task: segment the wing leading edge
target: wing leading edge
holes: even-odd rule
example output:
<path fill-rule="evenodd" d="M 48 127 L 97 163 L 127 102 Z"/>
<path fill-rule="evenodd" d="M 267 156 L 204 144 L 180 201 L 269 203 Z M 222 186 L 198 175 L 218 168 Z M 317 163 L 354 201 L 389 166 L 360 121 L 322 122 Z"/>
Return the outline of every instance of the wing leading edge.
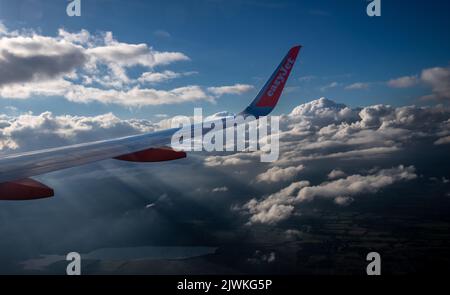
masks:
<path fill-rule="evenodd" d="M 41 150 L 4 156 L 0 158 L 0 200 L 26 200 L 44 198 L 53 196 L 53 189 L 30 178 L 31 177 L 55 171 L 109 159 L 137 162 L 154 162 L 174 160 L 186 157 L 186 153 L 182 151 L 176 151 L 170 148 L 171 139 L 174 134 L 182 128 L 179 127 L 143 134 L 61 147 Z M 300 50 L 300 46 L 292 47 L 254 100 L 240 115 L 251 115 L 257 118 L 269 114 L 277 103 Z"/>

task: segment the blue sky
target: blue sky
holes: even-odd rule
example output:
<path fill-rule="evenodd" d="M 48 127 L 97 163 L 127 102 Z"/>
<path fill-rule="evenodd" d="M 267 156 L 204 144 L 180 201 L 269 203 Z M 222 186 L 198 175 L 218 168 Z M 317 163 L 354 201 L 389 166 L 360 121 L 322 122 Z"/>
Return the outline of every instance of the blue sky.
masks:
<path fill-rule="evenodd" d="M 342 1 L 222 1 L 218 0 L 180 1 L 82 1 L 82 16 L 69 18 L 65 13 L 66 1 L 2 1 L 0 3 L 0 19 L 10 30 L 30 28 L 46 36 L 55 36 L 59 27 L 73 33 L 85 28 L 92 34 L 111 31 L 118 41 L 134 44 L 145 43 L 159 51 L 172 51 L 181 52 L 189 57 L 190 61 L 176 62 L 160 69 L 178 71 L 194 71 L 198 73 L 156 85 L 155 89 L 170 89 L 193 84 L 207 87 L 240 83 L 254 85 L 255 89 L 241 95 L 226 95 L 218 98 L 216 104 L 201 101 L 190 103 L 137 107 L 126 107 L 96 102 L 85 104 L 75 103 L 56 97 L 35 97 L 24 100 L 1 98 L 0 107 L 13 106 L 24 112 L 38 113 L 49 110 L 56 114 L 95 115 L 110 112 L 124 118 L 150 118 L 155 114 L 192 114 L 193 107 L 202 106 L 206 112 L 211 113 L 223 110 L 238 111 L 252 99 L 288 49 L 293 45 L 301 43 L 304 47 L 288 84 L 288 88 L 278 108 L 276 113 L 288 113 L 294 106 L 323 96 L 352 106 L 363 106 L 381 103 L 394 105 L 425 104 L 418 99 L 431 91 L 424 84 L 409 88 L 395 89 L 385 85 L 388 80 L 404 76 L 420 75 L 422 70 L 434 67 L 447 67 L 449 62 L 450 43 L 447 32 L 450 22 L 446 15 L 450 7 L 449 1 L 435 1 L 431 4 L 423 1 L 382 1 L 382 17 L 371 18 L 366 15 L 367 2 L 362 0 Z M 363 89 L 348 90 L 344 88 L 354 83 L 370 83 Z M 129 75 L 133 75 L 134 69 L 129 69 Z"/>

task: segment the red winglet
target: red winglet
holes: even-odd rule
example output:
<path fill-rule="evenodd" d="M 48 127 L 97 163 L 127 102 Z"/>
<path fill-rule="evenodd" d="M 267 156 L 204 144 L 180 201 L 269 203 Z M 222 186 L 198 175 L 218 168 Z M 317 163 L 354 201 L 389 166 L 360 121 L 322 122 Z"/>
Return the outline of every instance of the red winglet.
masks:
<path fill-rule="evenodd" d="M 302 46 L 296 46 L 291 48 L 286 56 L 271 78 L 266 86 L 262 95 L 259 99 L 256 104 L 257 107 L 274 107 L 277 103 L 280 97 L 290 73 L 293 67 L 301 47 Z"/>
<path fill-rule="evenodd" d="M 31 200 L 52 197 L 54 193 L 53 189 L 39 182 L 29 178 L 11 182 L 0 183 L 0 200 Z"/>

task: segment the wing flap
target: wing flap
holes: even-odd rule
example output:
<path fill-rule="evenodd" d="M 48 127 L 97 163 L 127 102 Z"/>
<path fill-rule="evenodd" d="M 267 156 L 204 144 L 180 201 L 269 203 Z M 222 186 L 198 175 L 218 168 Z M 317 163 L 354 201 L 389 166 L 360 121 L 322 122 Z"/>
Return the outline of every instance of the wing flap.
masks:
<path fill-rule="evenodd" d="M 140 151 L 119 156 L 114 158 L 115 159 L 123 161 L 138 162 L 154 162 L 169 161 L 187 157 L 186 156 L 186 152 L 182 151 L 176 151 L 169 147 L 164 147 L 160 148 L 152 148 Z"/>
<path fill-rule="evenodd" d="M 16 181 L 0 183 L 0 200 L 11 200 L 15 201 L 22 200 L 31 200 L 52 197 L 54 193 L 53 189 L 37 181 L 30 178 L 28 178 Z"/>

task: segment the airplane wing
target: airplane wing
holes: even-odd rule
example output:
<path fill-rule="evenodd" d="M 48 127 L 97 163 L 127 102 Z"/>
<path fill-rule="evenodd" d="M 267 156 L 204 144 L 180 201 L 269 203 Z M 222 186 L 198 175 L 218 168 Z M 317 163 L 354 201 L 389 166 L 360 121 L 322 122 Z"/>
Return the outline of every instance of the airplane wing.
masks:
<path fill-rule="evenodd" d="M 53 189 L 29 177 L 32 177 L 50 172 L 82 165 L 108 159 L 136 162 L 154 162 L 174 160 L 186 157 L 186 153 L 182 151 L 176 151 L 170 147 L 172 136 L 182 128 L 179 127 L 143 134 L 80 144 L 9 155 L 0 157 L 0 200 L 30 200 L 50 197 L 54 195 Z M 269 114 L 277 103 L 299 52 L 301 46 L 292 47 L 262 89 L 250 105 L 240 114 L 246 116 L 253 116 L 257 118 Z"/>

